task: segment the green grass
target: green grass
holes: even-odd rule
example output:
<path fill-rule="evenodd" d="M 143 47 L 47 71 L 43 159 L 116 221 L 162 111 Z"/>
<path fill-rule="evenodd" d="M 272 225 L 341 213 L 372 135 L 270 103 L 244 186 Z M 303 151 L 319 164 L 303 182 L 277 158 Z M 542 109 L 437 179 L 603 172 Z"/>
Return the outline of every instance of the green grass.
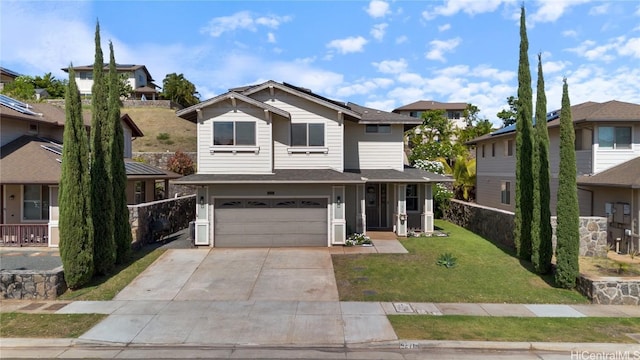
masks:
<path fill-rule="evenodd" d="M 636 343 L 633 339 L 625 335 L 631 333 L 640 333 L 640 322 L 632 318 L 529 318 L 495 317 L 451 316 L 420 316 L 394 315 L 389 318 L 399 338 L 415 340 L 449 340 L 472 341 L 510 341 L 553 342 L 584 342 L 607 343 Z"/>
<path fill-rule="evenodd" d="M 107 315 L 101 314 L 37 314 L 15 313 L 0 313 L 0 338 L 76 338 L 94 326 Z"/>
<path fill-rule="evenodd" d="M 443 221 L 436 221 L 436 225 L 449 233 L 450 237 L 410 238 L 401 241 L 410 254 L 372 254 L 332 255 L 340 299 L 344 301 L 386 301 L 496 303 L 588 303 L 587 299 L 576 291 L 560 289 L 552 286 L 553 280 L 552 276 L 541 277 L 534 272 L 530 263 L 519 261 L 510 250 L 501 248 L 465 229 Z M 457 259 L 455 268 L 447 268 L 436 264 L 439 256 L 445 253 L 450 253 Z"/>
<path fill-rule="evenodd" d="M 94 277 L 88 285 L 80 289 L 74 290 L 68 290 L 57 299 L 62 300 L 81 300 L 104 301 L 113 299 L 114 296 L 126 286 L 159 257 L 166 250 L 144 248 L 133 253 L 133 258 L 128 263 L 117 266 L 114 273 L 109 276 Z"/>

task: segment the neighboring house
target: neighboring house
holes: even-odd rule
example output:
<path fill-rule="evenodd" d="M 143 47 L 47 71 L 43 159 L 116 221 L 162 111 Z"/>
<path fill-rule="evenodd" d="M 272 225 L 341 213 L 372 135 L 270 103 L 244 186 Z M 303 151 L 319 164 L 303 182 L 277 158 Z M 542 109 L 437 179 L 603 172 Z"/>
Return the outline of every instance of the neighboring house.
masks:
<path fill-rule="evenodd" d="M 4 89 L 4 85 L 8 83 L 12 82 L 18 77 L 22 75 L 10 70 L 3 67 L 0 67 L 0 91 Z"/>
<path fill-rule="evenodd" d="M 610 243 L 617 238 L 628 242 L 632 238 L 625 234 L 625 229 L 634 234 L 640 234 L 640 105 L 613 100 L 602 103 L 588 102 L 572 106 L 571 111 L 574 124 L 576 139 L 575 143 L 578 178 L 578 194 L 581 216 L 609 216 L 608 230 Z M 477 169 L 476 174 L 476 191 L 478 204 L 511 211 L 515 211 L 515 124 L 470 141 L 476 146 Z M 559 166 L 559 110 L 547 114 L 550 144 L 551 198 L 551 211 L 555 216 Z"/>
<path fill-rule="evenodd" d="M 331 100 L 290 84 L 268 81 L 262 84 L 233 89 L 226 93 L 177 112 L 178 116 L 198 123 L 198 173 L 179 179 L 177 183 L 197 186 L 195 244 L 220 247 L 285 246 L 330 246 L 344 243 L 347 234 L 372 230 L 395 231 L 398 236 L 406 236 L 410 229 L 433 232 L 432 183 L 451 180 L 442 176 L 406 166 L 403 160 L 403 135 L 406 130 L 421 124 L 421 120 L 402 115 Z"/>
<path fill-rule="evenodd" d="M 130 99 L 134 99 L 157 100 L 159 93 L 158 86 L 153 83 L 154 80 L 145 65 L 116 64 L 116 69 L 119 74 L 126 74 L 133 91 L 130 95 Z M 93 83 L 93 64 L 91 65 L 73 67 L 75 74 L 75 78 L 81 95 L 86 96 L 91 94 Z M 105 64 L 104 71 L 109 72 L 109 64 Z M 68 67 L 61 70 L 68 72 Z"/>
<path fill-rule="evenodd" d="M 462 128 L 466 127 L 466 124 L 464 116 L 464 112 L 467 106 L 467 103 L 445 103 L 429 100 L 420 100 L 400 107 L 393 110 L 394 113 L 401 114 L 420 119 L 423 112 L 431 110 L 444 110 L 445 115 L 456 128 Z"/>
<path fill-rule="evenodd" d="M 58 188 L 61 172 L 63 129 L 65 121 L 65 112 L 62 108 L 45 103 L 26 104 L 2 95 L 0 95 L 0 182 L 0 245 L 27 236 L 35 241 L 57 247 L 59 239 L 57 230 L 58 214 L 57 206 Z M 129 205 L 155 200 L 155 186 L 157 181 L 164 182 L 164 189 L 168 188 L 168 181 L 180 175 L 131 160 L 132 148 L 132 138 L 144 135 L 128 115 L 124 114 L 121 118 L 124 134 L 124 144 L 125 164 L 128 181 L 127 186 L 127 197 Z M 84 117 L 85 125 L 89 128 L 90 118 Z"/>

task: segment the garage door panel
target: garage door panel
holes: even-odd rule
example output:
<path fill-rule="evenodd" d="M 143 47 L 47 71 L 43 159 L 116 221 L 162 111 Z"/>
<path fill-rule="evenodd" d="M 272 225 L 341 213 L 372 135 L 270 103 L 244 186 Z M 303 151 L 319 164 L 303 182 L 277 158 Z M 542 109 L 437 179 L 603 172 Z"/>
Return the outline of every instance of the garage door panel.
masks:
<path fill-rule="evenodd" d="M 326 200 L 320 199 L 310 200 L 323 207 L 304 207 L 305 199 L 278 200 L 250 199 L 232 200 L 220 200 L 217 204 L 242 204 L 237 207 L 224 207 L 216 208 L 214 214 L 215 232 L 214 241 L 216 247 L 271 247 L 294 246 L 327 246 L 328 233 Z M 239 207 L 258 202 L 268 203 L 270 207 L 253 208 L 249 207 Z M 279 207 L 282 203 L 295 204 L 301 207 Z"/>

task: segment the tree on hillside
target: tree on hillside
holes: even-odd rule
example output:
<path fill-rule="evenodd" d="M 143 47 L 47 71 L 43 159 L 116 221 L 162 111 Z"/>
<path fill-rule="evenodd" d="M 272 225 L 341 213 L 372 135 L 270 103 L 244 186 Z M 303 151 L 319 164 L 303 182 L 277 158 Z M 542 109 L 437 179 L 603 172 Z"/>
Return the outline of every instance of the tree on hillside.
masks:
<path fill-rule="evenodd" d="M 435 160 L 439 158 L 444 158 L 450 161 L 453 153 L 453 143 L 452 138 L 454 134 L 453 124 L 446 118 L 444 110 L 427 110 L 422 113 L 423 124 L 407 133 L 412 149 L 409 161 L 413 164 L 418 160 Z"/>
<path fill-rule="evenodd" d="M 553 250 L 552 247 L 552 228 L 550 220 L 551 216 L 550 207 L 550 177 L 549 154 L 549 138 L 546 117 L 546 96 L 544 90 L 544 80 L 541 59 L 541 54 L 538 54 L 538 69 L 537 92 L 536 111 L 535 115 L 536 121 L 534 130 L 535 136 L 533 158 L 533 169 L 536 179 L 533 184 L 534 188 L 534 204 L 532 222 L 532 256 L 531 260 L 534 267 L 538 273 L 545 274 L 550 271 Z"/>
<path fill-rule="evenodd" d="M 518 100 L 516 130 L 516 198 L 514 240 L 518 256 L 522 259 L 531 260 L 531 225 L 533 205 L 533 190 L 532 151 L 533 147 L 532 132 L 532 101 L 531 78 L 528 57 L 528 42 L 525 18 L 525 9 L 522 5 L 520 21 L 520 49 L 518 75 Z"/>
<path fill-rule="evenodd" d="M 91 160 L 92 212 L 94 228 L 94 264 L 96 273 L 102 275 L 107 274 L 113 270 L 116 259 L 116 249 L 114 237 L 114 201 L 113 196 L 111 155 L 113 136 L 114 138 L 113 125 L 109 120 L 107 84 L 103 69 L 103 54 L 101 48 L 99 23 L 97 23 L 95 34 L 95 59 L 93 69 L 92 103 L 91 147 Z"/>
<path fill-rule="evenodd" d="M 516 123 L 517 105 L 518 99 L 513 96 L 509 96 L 507 99 L 507 104 L 509 105 L 509 109 L 507 110 L 504 109 L 497 113 L 498 118 L 502 119 L 503 123 L 503 127 L 505 127 Z"/>
<path fill-rule="evenodd" d="M 115 57 L 113 49 L 113 45 L 110 41 L 109 47 L 110 55 L 109 76 L 108 121 L 111 122 L 114 129 L 114 136 L 111 145 L 111 165 L 114 205 L 114 240 L 116 247 L 116 264 L 121 264 L 127 261 L 131 254 L 131 246 L 132 240 L 131 227 L 129 221 L 129 213 L 126 194 L 127 180 L 124 159 L 124 135 L 120 117 L 120 82 L 116 67 Z"/>
<path fill-rule="evenodd" d="M 61 175 L 58 198 L 59 206 L 59 232 L 60 240 L 59 247 L 61 260 L 63 264 L 65 281 L 68 287 L 72 289 L 79 288 L 90 280 L 94 273 L 93 252 L 93 226 L 91 214 L 91 193 L 89 163 L 89 147 L 86 130 L 83 122 L 80 95 L 74 77 L 73 66 L 69 66 L 69 85 L 67 89 L 65 103 L 66 118 L 63 136 L 64 145 L 62 154 Z"/>
<path fill-rule="evenodd" d="M 35 89 L 33 83 L 33 78 L 26 76 L 18 76 L 13 81 L 6 84 L 4 86 L 2 93 L 8 96 L 18 100 L 25 101 L 31 101 L 35 100 Z"/>
<path fill-rule="evenodd" d="M 463 128 L 457 129 L 456 133 L 457 143 L 466 148 L 465 143 L 473 139 L 490 133 L 493 125 L 488 119 L 479 117 L 480 109 L 476 106 L 472 104 L 468 104 L 464 111 L 464 115 L 466 126 Z M 457 152 L 460 154 L 464 152 Z"/>
<path fill-rule="evenodd" d="M 133 91 L 133 88 L 129 82 L 129 75 L 125 73 L 121 73 L 123 74 L 118 75 L 117 79 L 118 81 L 117 83 L 119 96 L 125 98 L 125 99 L 129 97 Z"/>
<path fill-rule="evenodd" d="M 563 87 L 562 102 L 560 116 L 560 166 L 558 179 L 559 183 L 557 194 L 557 227 L 556 264 L 555 281 L 558 286 L 565 288 L 574 288 L 579 271 L 579 208 L 577 196 L 577 173 L 575 147 L 575 136 L 569 99 L 567 82 L 565 77 Z"/>
<path fill-rule="evenodd" d="M 61 81 L 57 79 L 50 73 L 45 73 L 42 77 L 37 75 L 33 80 L 34 88 L 39 89 L 45 89 L 51 98 L 63 98 L 65 95 L 65 89 L 67 85 L 67 81 L 65 80 Z"/>
<path fill-rule="evenodd" d="M 168 99 L 185 107 L 188 107 L 196 104 L 200 102 L 199 98 L 199 94 L 196 90 L 195 85 L 186 79 L 183 74 L 170 73 L 172 74 L 167 74 L 163 82 L 163 91 L 162 96 L 166 99 Z"/>

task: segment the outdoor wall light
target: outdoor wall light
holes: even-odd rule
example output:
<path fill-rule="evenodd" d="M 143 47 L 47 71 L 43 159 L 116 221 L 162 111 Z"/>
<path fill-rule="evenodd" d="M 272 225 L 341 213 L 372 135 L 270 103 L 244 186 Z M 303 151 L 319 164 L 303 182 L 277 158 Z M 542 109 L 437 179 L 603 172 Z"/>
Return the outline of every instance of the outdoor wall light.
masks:
<path fill-rule="evenodd" d="M 337 205 L 339 208 L 342 202 L 341 199 L 341 196 L 337 196 Z"/>
<path fill-rule="evenodd" d="M 200 196 L 199 202 L 202 209 L 203 207 L 204 209 L 204 196 Z"/>
<path fill-rule="evenodd" d="M 10 200 L 14 200 L 15 198 L 15 196 L 14 195 L 10 195 L 9 198 Z"/>

